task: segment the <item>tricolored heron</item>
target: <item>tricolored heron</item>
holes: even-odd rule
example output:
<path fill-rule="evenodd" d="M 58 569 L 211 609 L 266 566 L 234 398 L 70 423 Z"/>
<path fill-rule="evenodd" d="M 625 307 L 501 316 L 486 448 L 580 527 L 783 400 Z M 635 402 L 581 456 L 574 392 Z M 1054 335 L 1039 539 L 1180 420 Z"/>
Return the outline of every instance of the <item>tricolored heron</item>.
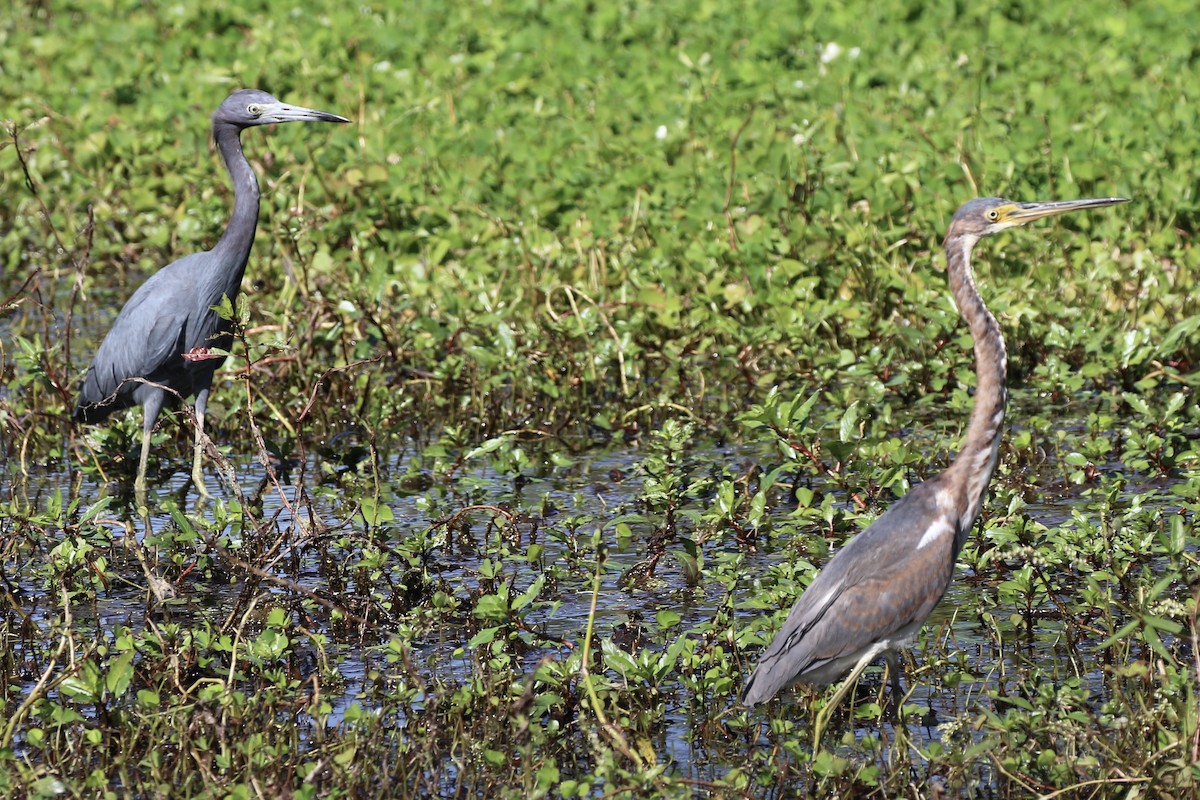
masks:
<path fill-rule="evenodd" d="M 73 419 L 86 423 L 101 421 L 114 411 L 140 404 L 144 412 L 142 447 L 135 487 L 139 500 L 144 501 L 151 432 L 165 402 L 195 394 L 196 434 L 192 478 L 200 494 L 207 494 L 201 467 L 205 411 L 214 373 L 225 359 L 208 354 L 210 347 L 227 351 L 232 342 L 232 324 L 212 309 L 226 297 L 232 302 L 237 297 L 256 231 L 260 195 L 256 175 L 241 149 L 240 134 L 247 127 L 296 121 L 351 122 L 339 115 L 285 104 L 261 90 L 237 90 L 225 99 L 212 116 L 212 135 L 234 184 L 234 210 L 224 233 L 213 249 L 180 258 L 150 276 L 127 301 L 101 344 L 85 378 Z"/>
<path fill-rule="evenodd" d="M 998 198 L 980 198 L 963 204 L 954 215 L 944 242 L 951 292 L 974 340 L 977 382 L 975 400 L 961 450 L 945 472 L 915 487 L 833 556 L 797 601 L 776 636 L 764 652 L 743 691 L 742 700 L 748 707 L 766 701 L 790 683 L 828 684 L 850 673 L 825 708 L 832 709 L 867 665 L 882 654 L 888 665 L 896 701 L 902 697 L 897 651 L 908 644 L 947 590 L 958 554 L 978 514 L 997 460 L 1006 408 L 1006 352 L 1001 330 L 976 289 L 970 264 L 971 250 L 982 237 L 1044 217 L 1127 202 L 1123 197 L 1025 203 Z"/>

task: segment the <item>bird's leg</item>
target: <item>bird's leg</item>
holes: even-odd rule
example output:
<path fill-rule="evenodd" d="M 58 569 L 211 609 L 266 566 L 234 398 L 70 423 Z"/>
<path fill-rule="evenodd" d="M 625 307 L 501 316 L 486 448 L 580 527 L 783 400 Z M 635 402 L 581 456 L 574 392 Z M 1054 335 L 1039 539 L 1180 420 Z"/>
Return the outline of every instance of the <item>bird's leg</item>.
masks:
<path fill-rule="evenodd" d="M 883 653 L 892 686 L 889 706 L 898 717 L 901 704 L 906 696 L 901 683 L 901 667 L 899 655 L 897 651 L 889 649 Z"/>
<path fill-rule="evenodd" d="M 151 394 L 143 400 L 143 411 L 144 415 L 142 445 L 137 476 L 135 480 L 135 495 L 136 501 L 140 509 L 148 509 L 146 498 L 148 460 L 153 428 L 164 402 L 164 396 L 160 390 Z"/>
<path fill-rule="evenodd" d="M 868 649 L 859 660 L 851 671 L 839 686 L 831 699 L 827 701 L 818 713 L 814 728 L 813 749 L 814 753 L 818 750 L 822 735 L 832 714 L 849 689 L 854 685 L 864 670 L 875 658 L 879 656 L 882 648 L 879 644 Z"/>
<path fill-rule="evenodd" d="M 905 695 L 901 681 L 902 668 L 898 651 L 889 649 L 884 654 L 884 658 L 887 665 L 892 685 L 893 692 L 897 699 L 902 699 Z"/>
<path fill-rule="evenodd" d="M 147 507 L 146 494 L 146 479 L 153 421 L 151 420 L 144 428 L 138 470 L 134 485 L 136 501 L 140 509 Z"/>
<path fill-rule="evenodd" d="M 196 418 L 195 423 L 196 433 L 192 474 L 192 479 L 198 493 L 203 497 L 207 497 L 208 493 L 202 468 L 202 457 L 205 439 L 204 424 L 209 389 L 206 387 L 197 392 L 195 403 L 195 410 Z"/>

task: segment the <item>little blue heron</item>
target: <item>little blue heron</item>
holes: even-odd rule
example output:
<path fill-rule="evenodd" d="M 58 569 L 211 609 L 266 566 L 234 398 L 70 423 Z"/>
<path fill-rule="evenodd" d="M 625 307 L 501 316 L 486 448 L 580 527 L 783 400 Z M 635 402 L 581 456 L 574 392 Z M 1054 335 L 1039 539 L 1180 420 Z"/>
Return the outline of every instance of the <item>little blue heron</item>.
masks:
<path fill-rule="evenodd" d="M 129 298 L 101 344 L 88 371 L 73 416 L 76 421 L 94 424 L 114 411 L 140 404 L 144 411 L 142 446 L 135 488 L 140 500 L 144 501 L 151 432 L 165 402 L 195 394 L 196 436 L 192 477 L 200 494 L 207 493 L 201 468 L 205 411 L 214 373 L 223 362 L 223 356 L 210 353 L 210 349 L 228 350 L 232 342 L 232 324 L 212 309 L 226 298 L 231 302 L 237 297 L 256 231 L 260 195 L 256 175 L 241 149 L 240 134 L 247 127 L 296 121 L 351 122 L 335 114 L 285 104 L 258 89 L 233 91 L 212 115 L 212 135 L 234 184 L 234 210 L 223 236 L 211 250 L 182 257 L 151 275 Z"/>
<path fill-rule="evenodd" d="M 869 663 L 882 655 L 888 663 L 896 702 L 902 697 L 896 651 L 909 643 L 949 587 L 957 555 L 980 511 L 986 488 L 996 465 L 1006 409 L 1006 352 L 1001 330 L 976 289 L 970 264 L 971 250 L 982 237 L 1044 217 L 1127 202 L 1125 198 L 1103 198 L 1068 201 L 1023 203 L 997 198 L 981 198 L 962 205 L 954 216 L 944 242 L 950 287 L 957 306 L 973 337 L 977 378 L 976 395 L 961 451 L 944 472 L 914 488 L 838 551 L 799 598 L 745 686 L 741 700 L 749 707 L 767 700 L 792 683 L 828 684 L 851 672 L 824 709 L 832 709 Z M 815 738 L 819 740 L 823 717 L 819 714 Z"/>

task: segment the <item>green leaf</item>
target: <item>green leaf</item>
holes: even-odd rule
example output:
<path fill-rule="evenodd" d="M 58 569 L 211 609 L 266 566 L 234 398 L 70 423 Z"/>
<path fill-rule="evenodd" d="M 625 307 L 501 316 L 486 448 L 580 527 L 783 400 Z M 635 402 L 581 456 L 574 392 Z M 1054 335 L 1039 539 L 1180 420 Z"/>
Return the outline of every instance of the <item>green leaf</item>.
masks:
<path fill-rule="evenodd" d="M 516 611 L 522 610 L 536 599 L 540 594 L 544 585 L 545 579 L 545 574 L 540 574 L 526 591 L 519 596 L 512 604 L 512 609 Z"/>
<path fill-rule="evenodd" d="M 475 649 L 494 640 L 500 629 L 496 627 L 489 627 L 481 630 L 467 642 L 468 649 Z"/>
<path fill-rule="evenodd" d="M 858 401 L 854 401 L 846 410 L 843 414 L 839 426 L 839 440 L 844 443 L 857 439 L 858 405 Z"/>
<path fill-rule="evenodd" d="M 471 450 L 464 456 L 464 460 L 471 460 L 483 455 L 491 453 L 508 443 L 512 440 L 511 435 L 503 435 L 486 440 L 483 444 Z"/>
<path fill-rule="evenodd" d="M 133 652 L 127 652 L 109 663 L 105 681 L 109 694 L 115 698 L 121 697 L 126 691 L 133 677 Z"/>
<path fill-rule="evenodd" d="M 510 614 L 510 608 L 507 599 L 494 594 L 482 595 L 477 601 L 472 614 L 479 619 L 494 621 L 508 621 Z"/>

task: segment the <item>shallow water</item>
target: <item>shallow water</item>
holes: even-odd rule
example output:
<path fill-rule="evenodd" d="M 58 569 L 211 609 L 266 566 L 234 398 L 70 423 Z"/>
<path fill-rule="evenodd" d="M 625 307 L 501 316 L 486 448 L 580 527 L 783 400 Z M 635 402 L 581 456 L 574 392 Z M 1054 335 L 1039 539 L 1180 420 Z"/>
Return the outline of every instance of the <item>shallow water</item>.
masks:
<path fill-rule="evenodd" d="M 382 457 L 375 476 L 361 460 L 352 469 L 311 455 L 306 468 L 277 478 L 305 483 L 276 485 L 255 455 L 225 454 L 239 487 L 232 491 L 210 462 L 205 470 L 212 500 L 199 504 L 190 483 L 185 430 L 174 441 L 154 448 L 149 521 L 133 514 L 127 475 L 109 484 L 96 483 L 94 471 L 50 469 L 30 473 L 27 481 L 1 488 L 5 501 L 17 496 L 39 509 L 58 491 L 79 499 L 81 512 L 106 494 L 115 495 L 101 522 L 118 540 L 126 530 L 139 541 L 178 533 L 180 510 L 199 522 L 213 519 L 216 503 L 247 502 L 261 529 L 226 529 L 227 546 L 253 563 L 265 540 L 279 538 L 284 545 L 268 572 L 323 596 L 360 597 L 373 588 L 365 578 L 321 560 L 331 557 L 353 563 L 369 548 L 408 548 L 417 540 L 427 576 L 459 602 L 455 610 L 410 643 L 412 660 L 443 686 L 467 683 L 475 666 L 468 643 L 472 599 L 495 588 L 482 576 L 485 562 L 505 561 L 502 580 L 512 580 L 514 596 L 555 566 L 554 606 L 536 602 L 524 620 L 531 647 L 518 658 L 525 675 L 531 675 L 544 655 L 564 660 L 581 641 L 593 608 L 590 539 L 597 529 L 608 553 L 594 615 L 596 640 L 624 639 L 641 625 L 646 633 L 634 648 L 661 650 L 682 633 L 701 629 L 726 609 L 726 588 L 714 579 L 691 585 L 669 551 L 652 578 L 630 589 L 621 578 L 645 559 L 656 525 L 632 520 L 628 538 L 615 535 L 616 520 L 644 512 L 642 463 L 649 452 L 645 441 L 577 451 L 566 468 L 535 461 L 518 477 L 500 472 L 485 457 L 452 471 L 426 453 L 439 442 L 403 442 Z M 1097 638 L 1074 641 L 1056 607 L 1034 608 L 1033 633 L 1012 635 L 1016 621 L 998 633 L 987 614 L 1003 621 L 1022 617 L 1024 610 L 999 597 L 996 584 L 1023 564 L 1013 557 L 983 576 L 964 563 L 912 649 L 905 723 L 851 718 L 852 704 L 845 700 L 833 722 L 866 749 L 874 741 L 904 742 L 921 764 L 920 751 L 935 742 L 956 746 L 980 734 L 966 722 L 997 706 L 992 694 L 1021 694 L 1020 677 L 1034 665 L 1049 675 L 1076 675 L 1095 698 L 1103 695 L 1105 672 L 1093 657 Z M 163 620 L 220 626 L 233 608 L 244 609 L 247 574 L 233 567 L 187 574 L 176 582 L 178 597 L 161 607 L 148 600 L 141 568 L 126 549 L 114 546 L 110 555 L 127 581 L 114 583 L 74 609 L 76 625 L 102 636 L 120 625 L 138 631 Z M 711 779 L 745 763 L 747 749 L 772 747 L 764 730 L 743 741 L 711 734 L 715 720 L 737 709 L 732 701 L 700 712 L 682 683 L 664 683 L 665 715 L 654 748 L 680 775 Z M 819 546 L 801 548 L 812 560 L 826 561 L 824 529 L 797 521 L 794 498 L 780 492 L 771 511 L 772 530 L 750 551 L 727 536 L 704 543 L 705 558 L 738 551 L 745 559 L 732 610 L 734 631 L 743 631 L 762 614 L 750 604 L 753 580 L 792 556 L 804 536 Z M 379 629 L 361 639 L 320 619 L 314 625 L 330 634 L 328 652 L 341 676 L 326 725 L 337 726 L 354 703 L 369 708 L 379 688 L 377 644 L 389 636 L 387 614 L 375 614 Z M 1030 481 L 1055 488 L 1032 493 L 1020 513 L 1032 528 L 1068 525 L 1076 508 L 1093 517 L 1097 500 L 1065 480 L 1065 468 L 1043 457 Z M 777 465 L 779 454 L 765 444 L 701 445 L 685 453 L 683 469 L 689 476 L 746 472 L 751 465 Z M 943 460 L 957 431 L 937 408 L 922 408 L 905 436 L 930 465 Z M 39 628 L 58 612 L 54 597 L 43 587 L 17 575 L 17 603 Z M 785 692 L 783 709 L 767 705 L 760 719 L 782 715 L 802 730 L 810 718 L 811 690 Z M 855 503 L 840 487 L 813 476 L 804 483 L 816 493 L 833 495 L 834 509 L 856 516 Z M 861 702 L 887 695 L 881 664 L 870 668 L 854 692 Z M 358 512 L 358 501 L 377 492 L 393 518 L 369 527 Z M 1056 425 L 1070 437 L 1083 435 L 1086 420 L 1063 411 Z M 1010 439 L 1031 412 L 1050 413 L 1032 400 L 1027 411 L 1017 400 Z M 403 583 L 404 568 L 394 556 L 382 569 L 384 583 Z M 307 675 L 316 669 L 316 655 L 297 643 L 299 670 Z M 502 532 L 489 525 L 496 512 L 498 507 L 521 518 Z M 659 632 L 654 616 L 665 609 L 680 615 L 677 627 Z M 296 600 L 286 588 L 258 585 L 262 599 Z M 355 445 L 349 434 L 323 450 L 331 459 Z M 707 509 L 715 501 L 703 495 L 682 498 L 687 509 Z M 984 507 L 989 527 L 1005 512 L 993 498 Z M 528 564 L 510 556 L 526 552 L 534 539 L 543 552 Z M 981 761 L 978 779 L 987 786 L 997 781 L 991 766 Z M 1124 497 L 1156 490 L 1152 482 L 1125 487 Z M 444 522 L 461 512 L 469 524 L 452 532 Z M 931 660 L 944 666 L 948 655 L 953 676 L 925 668 Z M 159 550 L 160 567 L 171 576 L 169 550 Z M 678 533 L 689 536 L 692 523 L 681 514 Z M 1168 508 L 1168 499 L 1154 494 L 1147 505 Z M 1116 462 L 1100 465 L 1103 472 L 1120 470 Z M 978 525 L 971 541 L 984 543 Z M 320 524 L 308 525 L 310 509 Z M 744 668 L 754 664 L 751 647 Z M 29 674 L 26 692 L 38 678 Z"/>
<path fill-rule="evenodd" d="M 636 508 L 641 482 L 636 479 L 613 480 L 614 475 L 633 476 L 645 452 L 633 446 L 579 456 L 567 476 L 553 469 L 546 478 L 533 478 L 516 490 L 511 476 L 501 475 L 486 467 L 458 472 L 455 481 L 470 485 L 470 505 L 506 504 L 514 510 L 555 508 L 539 525 L 538 542 L 545 547 L 541 563 L 566 563 L 568 554 L 561 529 L 554 529 L 563 515 L 590 515 L 594 521 L 580 528 L 579 539 L 585 542 L 597 524 L 606 528 L 618 509 Z M 665 609 L 681 615 L 678 631 L 686 631 L 714 617 L 724 597 L 724 588 L 711 582 L 689 587 L 666 555 L 654 579 L 643 588 L 628 590 L 619 585 L 620 576 L 643 558 L 648 530 L 635 524 L 633 537 L 619 541 L 606 531 L 609 555 L 595 612 L 596 635 L 604 639 L 639 615 L 652 631 L 655 613 Z M 964 653 L 978 684 L 947 693 L 930 687 L 918 677 L 909 679 L 911 704 L 929 707 L 931 719 L 961 714 L 960 696 L 984 692 L 986 676 L 994 670 L 991 640 L 975 621 L 956 615 L 957 608 L 970 606 L 973 587 L 957 580 L 926 626 L 952 638 L 952 648 Z M 396 518 L 372 533 L 336 501 L 340 493 L 311 482 L 306 488 L 321 519 L 339 520 L 342 532 L 394 542 L 432 526 L 429 498 L 437 508 L 469 505 L 450 486 L 390 495 L 388 504 Z M 561 602 L 551 615 L 544 609 L 535 609 L 525 621 L 548 637 L 578 643 L 590 614 L 592 576 L 578 573 L 576 582 L 560 581 L 555 596 Z M 168 615 L 179 622 L 203 613 L 219 619 L 236 603 L 243 584 L 208 581 L 197 575 L 184 578 Z M 429 567 L 439 580 L 467 594 L 479 585 L 479 559 L 490 554 L 482 539 L 484 512 L 473 527 L 475 547 L 435 547 L 437 562 Z M 135 581 L 100 594 L 91 610 L 89 623 L 102 630 L 119 624 L 139 628 L 147 610 L 145 589 Z M 712 755 L 696 753 L 688 707 L 668 708 L 664 752 L 687 771 L 703 771 L 701 763 Z M 453 656 L 464 641 L 431 641 L 419 646 L 413 658 L 420 663 L 438 663 L 444 681 L 464 680 L 472 667 L 469 658 Z M 362 690 L 364 655 L 352 644 L 341 642 L 335 655 L 341 659 L 346 687 L 335 707 L 333 723 Z M 293 509 L 299 490 L 285 485 L 286 502 L 273 490 L 264 491 L 259 516 L 279 532 L 294 527 Z M 299 570 L 275 568 L 275 572 L 312 590 L 321 589 L 325 574 L 311 546 L 298 548 Z M 754 460 L 766 455 L 751 448 L 722 448 L 690 453 L 689 460 L 702 465 Z M 244 495 L 252 495 L 267 477 L 255 457 L 230 457 Z M 761 551 L 748 556 L 748 571 L 765 570 L 785 556 L 788 541 L 777 537 L 761 543 Z M 187 464 L 171 464 L 175 472 L 152 482 L 151 497 L 179 496 L 188 485 Z M 30 498 L 41 497 L 74 481 L 70 474 L 49 472 L 34 476 L 25 490 Z M 146 537 L 142 519 L 113 507 L 113 516 L 124 519 L 140 540 Z M 95 498 L 114 487 L 92 484 L 85 478 L 77 490 L 80 498 Z M 233 500 L 236 495 L 217 481 L 211 468 L 206 474 L 215 499 Z M 935 727 L 910 730 L 914 747 L 939 738 Z M 149 525 L 160 534 L 178 524 L 167 514 L 152 514 Z M 401 459 L 385 464 L 381 475 L 404 475 L 409 465 Z M 882 667 L 872 670 L 859 692 L 873 693 Z M 536 647 L 522 658 L 531 670 L 546 651 Z M 1057 520 L 1065 516 L 1062 509 L 1046 508 L 1036 512 Z M 44 589 L 22 584 L 25 598 L 36 599 Z M 756 611 L 736 610 L 737 619 L 748 619 Z M 520 577 L 532 580 L 538 571 L 532 568 Z M 37 619 L 39 604 L 30 609 Z"/>

